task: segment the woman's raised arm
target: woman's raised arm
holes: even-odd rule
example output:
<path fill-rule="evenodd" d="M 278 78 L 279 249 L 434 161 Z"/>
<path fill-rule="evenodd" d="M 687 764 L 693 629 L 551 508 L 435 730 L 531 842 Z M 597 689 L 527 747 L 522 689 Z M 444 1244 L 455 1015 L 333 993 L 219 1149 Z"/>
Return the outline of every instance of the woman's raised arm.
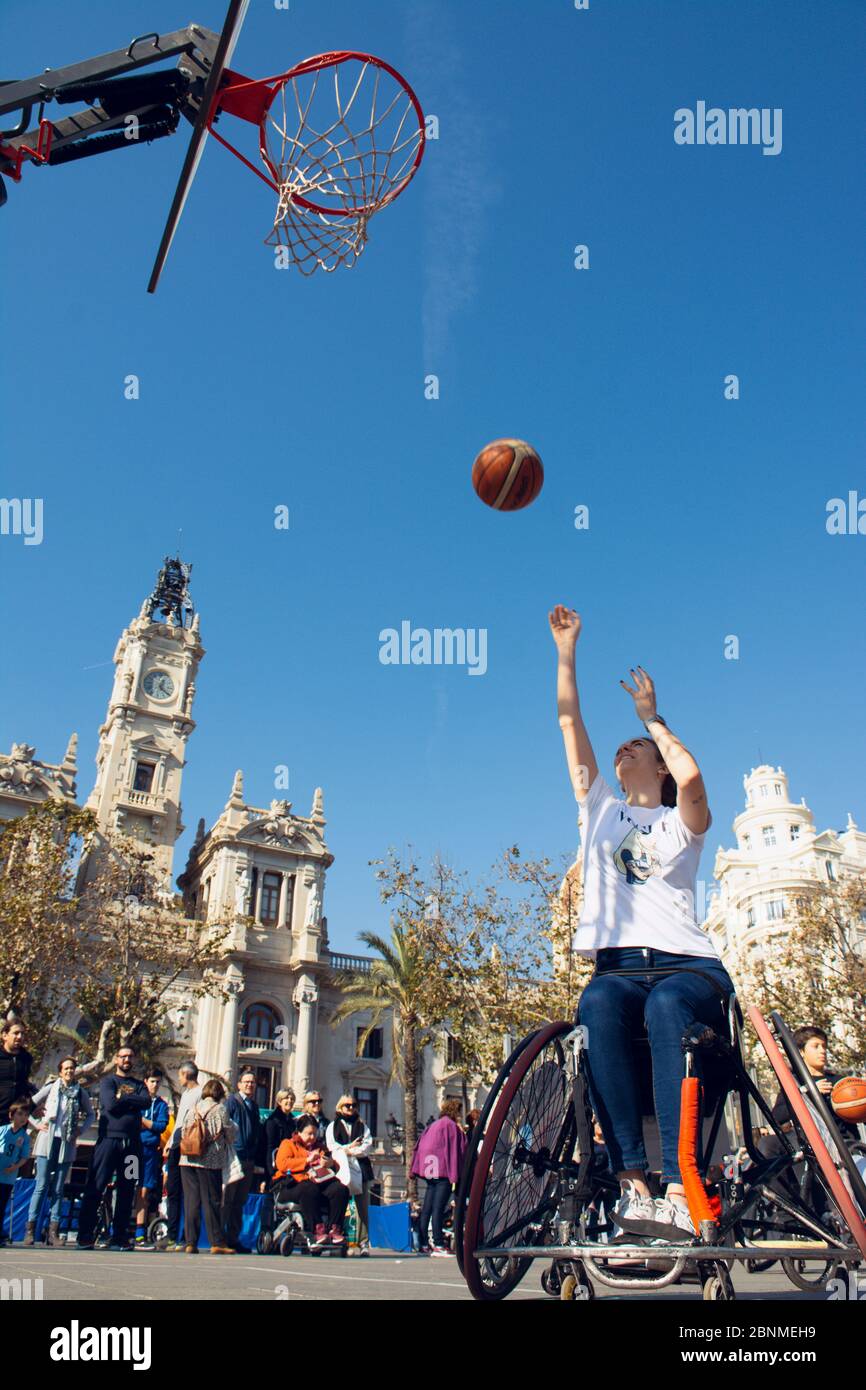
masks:
<path fill-rule="evenodd" d="M 583 801 L 597 774 L 598 768 L 592 746 L 581 715 L 575 670 L 575 653 L 577 641 L 581 631 L 581 620 L 577 612 L 559 604 L 548 615 L 552 635 L 557 648 L 557 701 L 559 722 L 562 733 L 569 772 L 575 796 L 578 801 Z"/>

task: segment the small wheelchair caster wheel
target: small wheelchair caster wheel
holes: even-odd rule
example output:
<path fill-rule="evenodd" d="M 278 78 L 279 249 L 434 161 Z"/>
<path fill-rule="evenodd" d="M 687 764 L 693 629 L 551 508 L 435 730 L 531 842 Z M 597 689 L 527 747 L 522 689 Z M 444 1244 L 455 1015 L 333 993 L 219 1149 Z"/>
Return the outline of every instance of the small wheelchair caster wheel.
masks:
<path fill-rule="evenodd" d="M 292 1255 L 294 1248 L 294 1238 L 292 1232 L 287 1232 L 281 1239 L 279 1245 L 279 1254 L 284 1257 L 288 1257 Z"/>
<path fill-rule="evenodd" d="M 560 1287 L 559 1296 L 560 1301 L 588 1301 L 594 1297 L 592 1286 L 584 1274 L 577 1274 L 570 1272 L 562 1278 Z"/>
<path fill-rule="evenodd" d="M 728 1270 L 720 1270 L 706 1279 L 703 1284 L 703 1301 L 731 1301 L 736 1297 Z"/>
<path fill-rule="evenodd" d="M 273 1246 L 273 1237 L 271 1232 L 264 1231 L 259 1233 L 256 1243 L 257 1254 L 264 1255 L 271 1253 Z"/>
<path fill-rule="evenodd" d="M 549 1296 L 555 1298 L 559 1298 L 561 1289 L 561 1281 L 557 1264 L 553 1263 L 541 1273 L 541 1285 L 544 1292 Z"/>

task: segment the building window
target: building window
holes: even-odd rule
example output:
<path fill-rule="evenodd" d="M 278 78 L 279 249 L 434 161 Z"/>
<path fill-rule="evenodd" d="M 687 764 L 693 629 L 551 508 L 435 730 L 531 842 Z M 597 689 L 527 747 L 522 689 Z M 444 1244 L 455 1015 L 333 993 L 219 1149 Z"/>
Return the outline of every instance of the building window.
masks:
<path fill-rule="evenodd" d="M 806 910 L 807 906 L 807 899 L 802 896 L 798 896 L 795 900 L 796 909 L 801 912 Z"/>
<path fill-rule="evenodd" d="M 777 796 L 781 796 L 783 793 L 782 783 L 776 782 L 774 785 L 774 791 Z"/>
<path fill-rule="evenodd" d="M 383 1030 L 375 1027 L 369 1034 L 363 1048 L 360 1052 L 357 1051 L 364 1033 L 365 1028 L 356 1028 L 356 1055 L 367 1059 L 378 1060 L 383 1057 Z"/>
<path fill-rule="evenodd" d="M 263 873 L 260 900 L 260 920 L 265 925 L 275 925 L 278 919 L 281 878 L 279 873 Z"/>
<path fill-rule="evenodd" d="M 242 1040 L 254 1040 L 271 1041 L 275 1039 L 277 1028 L 281 1026 L 280 1017 L 272 1007 L 264 1003 L 256 1003 L 248 1006 L 243 1015 L 241 1030 Z"/>
<path fill-rule="evenodd" d="M 766 915 L 768 921 L 773 921 L 782 920 L 785 916 L 785 903 L 781 898 L 776 900 L 769 900 L 766 905 Z"/>
<path fill-rule="evenodd" d="M 801 826 L 798 824 L 791 824 L 789 827 L 789 834 L 791 842 L 799 839 Z"/>
<path fill-rule="evenodd" d="M 776 845 L 775 828 L 771 826 L 763 826 L 762 831 L 763 843 L 765 847 L 772 847 Z"/>
<path fill-rule="evenodd" d="M 761 797 L 767 797 L 768 793 L 768 788 L 766 784 L 762 784 L 760 787 L 760 793 Z"/>
<path fill-rule="evenodd" d="M 273 1109 L 275 1104 L 276 1078 L 275 1068 L 268 1066 L 257 1066 L 250 1068 L 256 1072 L 256 1088 L 254 1096 L 255 1102 L 261 1111 Z"/>
<path fill-rule="evenodd" d="M 747 833 L 743 835 L 743 845 L 744 849 L 749 850 L 750 848 L 750 835 Z"/>
<path fill-rule="evenodd" d="M 463 1059 L 463 1050 L 459 1041 L 449 1034 L 446 1039 L 446 1065 L 453 1068 L 459 1066 Z"/>
<path fill-rule="evenodd" d="M 836 882 L 837 878 L 835 867 L 833 862 L 828 859 L 825 864 L 827 879 L 832 882 Z"/>
<path fill-rule="evenodd" d="M 139 761 L 136 765 L 133 784 L 133 790 L 145 793 L 150 793 L 152 788 L 155 771 L 155 765 L 147 762 Z"/>
<path fill-rule="evenodd" d="M 286 912 L 285 921 L 287 926 L 291 931 L 292 926 L 295 883 L 295 875 L 291 875 L 287 877 L 286 888 Z"/>
<path fill-rule="evenodd" d="M 354 1088 L 353 1094 L 358 1106 L 359 1119 L 369 1128 L 372 1137 L 376 1137 L 378 1120 L 378 1092 L 372 1089 Z"/>
<path fill-rule="evenodd" d="M 754 907 L 750 906 L 747 909 L 747 917 L 746 922 L 747 928 L 751 928 L 755 926 L 756 918 Z"/>

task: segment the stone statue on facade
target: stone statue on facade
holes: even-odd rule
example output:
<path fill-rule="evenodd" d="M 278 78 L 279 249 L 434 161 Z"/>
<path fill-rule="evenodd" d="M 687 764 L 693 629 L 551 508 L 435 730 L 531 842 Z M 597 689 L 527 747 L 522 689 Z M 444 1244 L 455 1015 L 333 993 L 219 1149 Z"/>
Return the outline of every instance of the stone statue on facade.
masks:
<path fill-rule="evenodd" d="M 235 890 L 235 911 L 238 916 L 245 916 L 249 914 L 249 910 L 251 887 L 251 875 L 249 869 L 245 866 L 237 871 Z"/>

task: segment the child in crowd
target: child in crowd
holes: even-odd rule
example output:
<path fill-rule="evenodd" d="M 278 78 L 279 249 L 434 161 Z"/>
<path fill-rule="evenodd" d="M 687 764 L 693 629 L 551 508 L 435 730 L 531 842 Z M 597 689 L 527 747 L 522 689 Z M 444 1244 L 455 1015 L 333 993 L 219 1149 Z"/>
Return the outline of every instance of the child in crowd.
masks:
<path fill-rule="evenodd" d="M 9 1124 L 0 1127 L 0 1246 L 7 1244 L 3 1232 L 7 1206 L 21 1167 L 27 1162 L 30 1152 L 30 1141 L 27 1131 L 27 1127 L 30 1111 L 29 1099 L 18 1099 L 9 1106 Z"/>

